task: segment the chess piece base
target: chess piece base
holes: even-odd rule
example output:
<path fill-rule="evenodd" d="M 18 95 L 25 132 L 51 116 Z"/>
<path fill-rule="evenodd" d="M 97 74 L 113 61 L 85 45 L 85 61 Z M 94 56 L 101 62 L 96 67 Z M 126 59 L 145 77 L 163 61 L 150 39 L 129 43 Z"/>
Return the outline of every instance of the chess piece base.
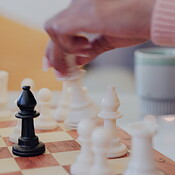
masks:
<path fill-rule="evenodd" d="M 45 120 L 47 121 L 36 121 L 35 126 L 36 129 L 41 130 L 50 130 L 55 129 L 59 126 L 58 125 L 56 121 L 49 120 Z"/>
<path fill-rule="evenodd" d="M 140 170 L 136 169 L 138 170 L 134 169 L 132 170 L 128 170 L 123 174 L 126 175 L 164 175 L 164 173 L 158 170 Z"/>
<path fill-rule="evenodd" d="M 124 144 L 120 144 L 120 146 L 118 147 L 110 148 L 110 150 L 108 154 L 108 158 L 114 158 L 121 157 L 125 155 L 126 155 L 127 151 L 127 149 L 125 145 Z"/>
<path fill-rule="evenodd" d="M 44 153 L 45 151 L 45 146 L 42 142 L 38 142 L 40 143 L 35 147 L 21 147 L 17 144 L 16 144 L 12 147 L 12 151 L 14 155 L 22 157 L 31 157 L 40 155 Z"/>
<path fill-rule="evenodd" d="M 18 143 L 18 138 L 20 137 L 20 133 L 18 134 L 14 134 L 13 132 L 13 134 L 10 138 L 9 136 L 9 141 L 13 143 Z"/>
<path fill-rule="evenodd" d="M 61 122 L 65 121 L 65 120 L 67 117 L 68 113 L 68 109 L 61 106 L 57 108 L 53 117 L 54 119 L 55 120 L 59 122 Z"/>
<path fill-rule="evenodd" d="M 72 165 L 70 171 L 72 175 L 81 175 L 85 174 L 83 175 L 88 174 L 89 169 L 87 168 L 89 168 L 88 165 L 89 164 L 82 163 L 78 164 L 76 163 Z M 91 165 L 90 163 L 89 165 Z"/>
<path fill-rule="evenodd" d="M 98 167 L 94 167 L 96 168 L 92 168 L 89 174 L 90 175 L 116 175 L 109 169 Z"/>
<path fill-rule="evenodd" d="M 65 124 L 65 128 L 72 130 L 76 130 L 79 123 L 81 121 L 87 118 L 95 119 L 97 115 L 98 111 L 97 105 L 96 107 L 94 104 L 88 104 L 88 105 L 78 108 L 79 107 L 73 108 L 74 107 L 70 108 L 70 110 L 68 116 L 64 123 Z"/>

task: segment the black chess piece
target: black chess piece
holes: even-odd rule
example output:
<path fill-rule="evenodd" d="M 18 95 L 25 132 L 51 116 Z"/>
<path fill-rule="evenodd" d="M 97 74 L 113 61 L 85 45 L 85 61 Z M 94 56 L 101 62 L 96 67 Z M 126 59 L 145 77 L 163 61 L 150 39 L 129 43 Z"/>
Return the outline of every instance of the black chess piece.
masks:
<path fill-rule="evenodd" d="M 24 157 L 28 157 L 37 156 L 43 154 L 45 151 L 45 145 L 41 142 L 39 142 L 39 140 L 37 136 L 35 134 L 34 126 L 34 122 L 33 120 L 34 118 L 39 116 L 40 114 L 36 111 L 34 109 L 37 103 L 31 91 L 30 90 L 30 86 L 24 86 L 23 89 L 23 91 L 19 98 L 17 102 L 17 104 L 20 109 L 20 111 L 14 116 L 21 119 L 22 119 L 22 126 L 21 137 L 19 137 L 18 142 L 18 144 L 15 144 L 12 148 L 12 150 L 13 154 L 19 156 Z"/>

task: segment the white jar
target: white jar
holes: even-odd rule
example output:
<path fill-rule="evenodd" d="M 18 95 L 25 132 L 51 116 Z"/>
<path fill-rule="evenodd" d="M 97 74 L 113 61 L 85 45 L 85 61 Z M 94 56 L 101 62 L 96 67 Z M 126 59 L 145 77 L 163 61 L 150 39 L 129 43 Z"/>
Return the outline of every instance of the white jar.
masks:
<path fill-rule="evenodd" d="M 142 115 L 152 114 L 155 115 L 162 115 L 175 114 L 175 49 L 173 48 L 149 48 L 145 49 L 141 49 L 136 51 L 135 54 L 135 73 L 137 92 L 139 96 L 140 102 L 140 111 Z"/>

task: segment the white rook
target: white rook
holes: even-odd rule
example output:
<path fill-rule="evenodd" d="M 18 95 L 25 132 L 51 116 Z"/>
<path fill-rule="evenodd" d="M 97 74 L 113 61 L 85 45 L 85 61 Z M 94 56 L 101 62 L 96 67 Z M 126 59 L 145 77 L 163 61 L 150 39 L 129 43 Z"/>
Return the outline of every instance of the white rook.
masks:
<path fill-rule="evenodd" d="M 143 121 L 145 122 L 137 122 L 133 124 L 130 125 L 130 132 L 132 136 L 132 152 L 130 161 L 128 165 L 128 167 L 124 175 L 160 175 L 163 173 L 157 170 L 154 158 L 153 150 L 152 145 L 152 138 L 155 133 L 156 133 L 157 129 L 157 124 L 153 122 L 151 124 L 150 120 L 149 122 Z"/>

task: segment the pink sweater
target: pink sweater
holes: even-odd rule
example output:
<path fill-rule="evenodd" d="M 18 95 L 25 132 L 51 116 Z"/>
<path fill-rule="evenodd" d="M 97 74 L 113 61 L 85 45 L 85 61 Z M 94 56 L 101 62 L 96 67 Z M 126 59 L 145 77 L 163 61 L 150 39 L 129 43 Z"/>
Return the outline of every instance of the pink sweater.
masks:
<path fill-rule="evenodd" d="M 151 37 L 153 42 L 158 45 L 169 46 L 175 46 L 175 0 L 157 0 L 153 13 L 151 28 Z"/>

